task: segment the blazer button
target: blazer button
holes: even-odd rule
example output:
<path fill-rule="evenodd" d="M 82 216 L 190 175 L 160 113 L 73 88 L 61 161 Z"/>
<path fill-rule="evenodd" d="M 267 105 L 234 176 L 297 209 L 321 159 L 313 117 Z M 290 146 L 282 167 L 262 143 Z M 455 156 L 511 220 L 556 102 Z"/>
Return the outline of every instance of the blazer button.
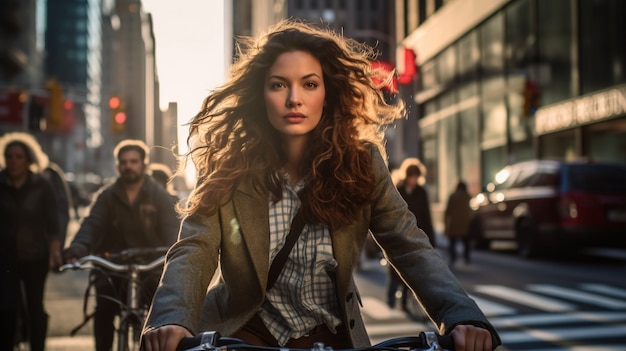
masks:
<path fill-rule="evenodd" d="M 353 329 L 355 325 L 355 321 L 356 320 L 352 319 L 349 321 L 349 325 L 350 329 Z"/>
<path fill-rule="evenodd" d="M 353 297 L 353 293 L 352 292 L 350 293 L 346 296 L 346 302 L 350 302 L 351 301 Z"/>

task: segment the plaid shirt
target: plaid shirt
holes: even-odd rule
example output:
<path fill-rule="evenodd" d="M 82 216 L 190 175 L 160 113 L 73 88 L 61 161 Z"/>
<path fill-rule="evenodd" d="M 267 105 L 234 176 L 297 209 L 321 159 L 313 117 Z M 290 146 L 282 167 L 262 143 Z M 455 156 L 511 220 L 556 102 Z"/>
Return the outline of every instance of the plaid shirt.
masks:
<path fill-rule="evenodd" d="M 296 339 L 305 335 L 317 325 L 326 324 L 331 331 L 336 332 L 335 327 L 340 324 L 338 304 L 334 282 L 327 273 L 336 269 L 337 263 L 333 256 L 331 237 L 327 226 L 320 224 L 306 224 L 303 229 L 273 287 L 266 294 L 266 301 L 259 313 L 267 328 L 282 347 L 292 338 Z M 303 183 L 299 183 L 294 190 L 285 178 L 282 200 L 274 204 L 270 202 L 269 213 L 270 237 L 270 262 L 284 245 L 292 221 L 301 203 L 296 191 L 303 188 Z"/>

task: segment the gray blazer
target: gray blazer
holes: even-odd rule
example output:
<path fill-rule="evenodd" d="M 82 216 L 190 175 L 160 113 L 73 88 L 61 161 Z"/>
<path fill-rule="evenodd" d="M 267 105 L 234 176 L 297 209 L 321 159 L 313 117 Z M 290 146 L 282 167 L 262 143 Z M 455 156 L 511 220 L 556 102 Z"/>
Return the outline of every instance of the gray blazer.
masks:
<path fill-rule="evenodd" d="M 230 200 L 209 216 L 195 215 L 184 218 L 178 240 L 169 251 L 161 283 L 155 295 L 145 328 L 151 328 L 171 324 L 185 326 L 190 332 L 217 331 L 229 336 L 243 326 L 260 308 L 264 301 L 269 267 L 269 247 L 268 190 L 249 181 L 242 181 Z M 372 159 L 376 177 L 376 186 L 373 192 L 371 204 L 367 204 L 352 224 L 333 231 L 331 235 L 335 259 L 338 263 L 336 277 L 342 323 L 347 327 L 352 344 L 356 347 L 371 345 L 360 312 L 361 302 L 352 274 L 358 263 L 365 240 L 370 229 L 386 256 L 418 298 L 441 334 L 447 332 L 460 323 L 479 325 L 491 330 L 494 340 L 494 347 L 500 344 L 497 334 L 473 300 L 469 298 L 439 255 L 431 246 L 425 233 L 417 227 L 415 219 L 392 182 L 386 164 L 376 148 L 371 146 Z"/>

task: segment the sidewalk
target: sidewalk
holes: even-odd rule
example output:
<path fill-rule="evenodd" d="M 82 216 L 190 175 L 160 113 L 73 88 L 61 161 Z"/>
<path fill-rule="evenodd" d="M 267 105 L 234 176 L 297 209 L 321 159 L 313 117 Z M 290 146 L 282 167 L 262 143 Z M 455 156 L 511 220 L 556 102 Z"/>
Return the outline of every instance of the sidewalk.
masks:
<path fill-rule="evenodd" d="M 81 328 L 75 336 L 70 336 L 71 331 L 83 321 L 83 311 L 84 295 L 87 287 L 89 272 L 85 271 L 68 271 L 61 273 L 50 273 L 47 278 L 45 296 L 45 307 L 49 315 L 48 336 L 46 342 L 46 351 L 91 351 L 95 350 L 92 331 L 94 326 L 91 321 Z M 71 241 L 79 225 L 77 221 L 73 219 L 69 222 L 67 244 Z M 94 302 L 91 297 L 87 312 L 93 311 Z"/>
<path fill-rule="evenodd" d="M 45 306 L 50 317 L 49 324 L 46 351 L 92 351 L 95 349 L 92 335 L 93 325 L 91 321 L 81 328 L 74 337 L 70 336 L 71 331 L 83 321 L 83 307 L 84 295 L 88 281 L 88 272 L 84 271 L 70 271 L 61 273 L 49 275 L 46 286 L 46 293 Z M 93 304 L 89 304 L 88 311 L 92 310 Z"/>

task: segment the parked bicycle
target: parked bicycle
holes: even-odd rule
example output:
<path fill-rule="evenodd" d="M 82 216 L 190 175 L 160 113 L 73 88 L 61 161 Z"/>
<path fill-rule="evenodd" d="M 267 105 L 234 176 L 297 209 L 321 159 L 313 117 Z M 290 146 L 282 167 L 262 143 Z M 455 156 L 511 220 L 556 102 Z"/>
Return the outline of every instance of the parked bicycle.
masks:
<path fill-rule="evenodd" d="M 314 343 L 310 349 L 299 349 L 280 347 L 272 347 L 251 345 L 240 339 L 228 337 L 223 337 L 217 332 L 205 332 L 193 337 L 187 338 L 183 338 L 180 342 L 177 348 L 178 351 L 225 351 L 229 350 L 246 351 L 357 351 L 454 351 L 454 343 L 450 335 L 440 335 L 434 332 L 420 332 L 419 336 L 409 337 L 402 337 L 389 339 L 368 347 L 347 349 L 335 349 L 322 343 Z"/>
<path fill-rule="evenodd" d="M 114 276 L 126 279 L 127 287 L 124 296 L 108 296 L 106 297 L 120 305 L 116 326 L 117 346 L 117 351 L 139 350 L 140 335 L 149 307 L 149 300 L 142 299 L 142 285 L 141 273 L 153 271 L 163 265 L 168 247 L 158 247 L 156 248 L 136 248 L 128 249 L 116 254 L 111 254 L 104 257 L 91 255 L 80 258 L 77 262 L 60 266 L 59 271 L 74 270 L 96 270 L 106 275 L 110 278 Z M 72 336 L 85 325 L 95 313 L 87 314 L 88 299 L 90 295 L 91 283 L 86 288 L 83 310 L 85 314 L 84 321 L 71 332 Z M 141 263 L 153 259 L 148 263 Z"/>

